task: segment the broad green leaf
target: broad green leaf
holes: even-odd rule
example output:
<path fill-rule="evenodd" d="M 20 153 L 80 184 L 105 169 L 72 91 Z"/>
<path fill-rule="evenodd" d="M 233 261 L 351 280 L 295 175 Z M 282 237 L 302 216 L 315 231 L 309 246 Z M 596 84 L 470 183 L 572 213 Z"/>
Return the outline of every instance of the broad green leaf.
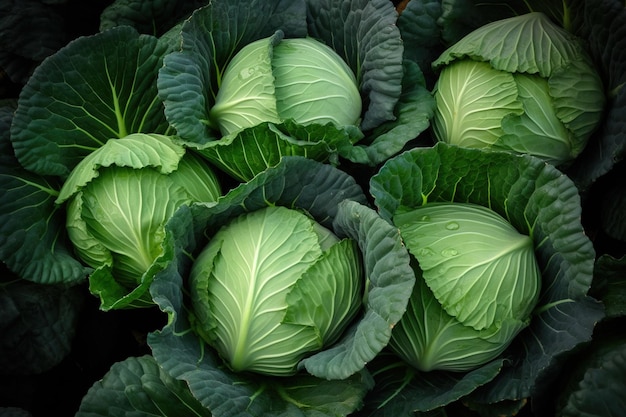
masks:
<path fill-rule="evenodd" d="M 607 254 L 602 254 L 596 261 L 594 271 L 594 279 L 591 291 L 594 297 L 602 301 L 605 307 L 607 318 L 616 318 L 626 316 L 626 257 L 615 258 Z"/>
<path fill-rule="evenodd" d="M 197 148 L 199 152 L 227 174 L 240 181 L 248 181 L 262 171 L 279 163 L 282 157 L 298 155 L 318 161 L 323 162 L 336 160 L 338 148 L 350 147 L 352 143 L 360 139 L 362 135 L 359 130 L 338 129 L 331 124 L 323 125 L 314 124 L 305 126 L 287 121 L 281 124 L 263 123 L 255 127 L 246 129 L 236 134 L 227 136 Z"/>
<path fill-rule="evenodd" d="M 371 180 L 370 190 L 382 216 L 390 220 L 398 211 L 406 211 L 432 201 L 453 201 L 474 203 L 488 207 L 502 215 L 519 231 L 532 237 L 535 247 L 535 255 L 542 271 L 542 289 L 539 302 L 529 327 L 519 334 L 505 355 L 520 359 L 514 366 L 504 368 L 500 375 L 476 394 L 475 402 L 490 402 L 508 399 L 519 399 L 529 395 L 533 385 L 556 356 L 569 352 L 578 345 L 590 339 L 594 325 L 603 315 L 599 302 L 587 296 L 591 283 L 595 252 L 580 223 L 581 206 L 578 191 L 570 179 L 555 168 L 542 162 L 536 158 L 491 151 L 465 149 L 439 143 L 431 148 L 415 148 L 389 160 Z M 570 322 L 576 322 L 578 326 L 572 327 Z"/>
<path fill-rule="evenodd" d="M 401 242 L 398 230 L 379 217 L 376 212 L 364 205 L 353 201 L 344 201 L 339 204 L 339 211 L 334 223 L 334 229 L 341 235 L 345 235 L 357 241 L 361 249 L 365 271 L 367 277 L 364 316 L 355 323 L 334 346 L 303 360 L 302 365 L 309 373 L 322 377 L 336 379 L 346 378 L 361 369 L 363 365 L 374 359 L 388 343 L 391 336 L 391 331 L 405 312 L 409 297 L 415 281 L 415 276 L 409 264 L 408 253 Z"/>
<path fill-rule="evenodd" d="M 514 77 L 509 73 L 491 68 L 488 63 L 466 60 L 453 63 L 442 70 L 434 91 L 437 106 L 434 116 L 433 129 L 438 140 L 451 144 L 467 147 L 489 147 L 496 143 L 505 133 L 502 125 L 504 117 L 510 115 L 521 115 L 524 111 L 522 102 L 518 98 L 517 84 Z M 497 107 L 493 108 L 493 103 L 498 103 Z"/>
<path fill-rule="evenodd" d="M 54 203 L 61 187 L 57 179 L 38 175 L 24 170 L 15 159 L 9 136 L 9 128 L 15 109 L 15 103 L 10 102 L 0 106 L 0 151 L 1 155 L 0 174 L 0 258 L 15 274 L 24 279 L 43 284 L 65 283 L 72 284 L 83 281 L 90 271 L 75 258 L 65 230 L 65 213 Z"/>
<path fill-rule="evenodd" d="M 375 385 L 376 389 L 367 396 L 363 414 L 374 417 L 414 417 L 416 411 L 422 412 L 435 411 L 458 400 L 463 400 L 464 396 L 474 391 L 478 387 L 490 382 L 495 378 L 504 365 L 505 361 L 501 359 L 495 360 L 483 367 L 468 373 L 449 372 L 441 371 L 426 373 L 420 372 L 389 352 L 384 352 L 375 359 L 368 367 L 374 376 Z"/>
<path fill-rule="evenodd" d="M 416 63 L 406 60 L 403 65 L 404 75 L 402 82 L 402 93 L 394 109 L 395 120 L 382 123 L 374 129 L 362 140 L 352 146 L 339 146 L 339 155 L 355 163 L 373 166 L 380 164 L 401 151 L 430 126 L 430 121 L 433 116 L 436 104 L 431 92 L 427 89 L 423 74 Z"/>
<path fill-rule="evenodd" d="M 3 268 L 2 272 L 3 276 L 0 282 L 0 341 L 0 372 L 4 375 L 36 375 L 52 369 L 63 361 L 71 352 L 77 329 L 78 319 L 83 307 L 83 292 L 78 286 L 68 288 L 62 285 L 39 284 L 20 279 Z"/>
<path fill-rule="evenodd" d="M 564 68 L 584 54 L 580 40 L 567 31 L 554 25 L 545 14 L 533 12 L 507 19 L 502 19 L 486 24 L 475 30 L 448 48 L 432 65 L 437 69 L 454 61 L 469 58 L 473 60 L 488 62 L 493 68 L 510 73 L 519 72 L 539 75 L 547 79 L 554 71 Z"/>
<path fill-rule="evenodd" d="M 307 1 L 307 12 L 308 34 L 325 42 L 341 55 L 356 74 L 359 89 L 366 105 L 360 129 L 367 131 L 387 121 L 395 119 L 394 110 L 401 93 L 403 70 L 402 64 L 403 54 L 403 45 L 399 30 L 396 25 L 398 16 L 391 2 L 384 0 L 359 0 L 355 1 L 339 0 Z"/>
<path fill-rule="evenodd" d="M 80 417 L 113 416 L 118 417 L 134 415 L 169 416 L 180 415 L 191 415 L 208 417 L 212 416 L 211 412 L 192 396 L 185 382 L 174 378 L 161 368 L 152 356 L 145 355 L 137 357 L 130 357 L 122 361 L 114 363 L 101 380 L 95 382 L 83 398 L 76 416 Z"/>
<path fill-rule="evenodd" d="M 154 36 L 160 36 L 180 21 L 186 18 L 196 9 L 207 4 L 209 0 L 115 0 L 104 9 L 100 15 L 100 23 L 99 28 L 101 32 L 114 27 L 126 25 L 134 27 L 138 32 L 143 33 L 150 34 Z"/>
<path fill-rule="evenodd" d="M 566 417 L 615 417 L 620 416 L 626 406 L 626 401 L 623 394 L 626 387 L 623 376 L 626 371 L 626 341 L 617 324 L 595 334 L 592 342 L 577 358 L 567 370 L 565 383 L 560 393 L 560 397 L 556 409 L 558 416 Z"/>
<path fill-rule="evenodd" d="M 209 111 L 214 102 L 225 69 L 229 61 L 242 47 L 255 40 L 271 36 L 278 28 L 290 37 L 306 36 L 305 10 L 303 1 L 274 0 L 270 1 L 252 0 L 244 0 L 230 1 L 220 0 L 211 2 L 206 6 L 196 10 L 182 26 L 181 39 L 182 43 L 181 50 L 167 55 L 164 60 L 164 67 L 159 71 L 158 82 L 159 97 L 165 102 L 165 113 L 168 120 L 183 140 L 200 145 L 218 139 L 219 133 L 210 127 L 209 118 Z"/>
<path fill-rule="evenodd" d="M 208 251 L 203 250 L 196 259 L 189 276 L 192 309 L 199 312 L 199 327 L 207 333 L 212 345 L 235 371 L 254 371 L 267 374 L 286 375 L 292 374 L 298 361 L 309 352 L 319 350 L 322 346 L 323 339 L 316 322 L 300 321 L 288 312 L 292 305 L 287 298 L 298 281 L 306 278 L 303 274 L 314 267 L 322 253 L 310 219 L 301 213 L 279 206 L 252 211 L 232 219 L 208 240 Z M 281 346 L 281 357 L 276 357 L 276 346 Z M 203 323 L 209 317 L 209 326 Z M 298 310 L 303 306 L 293 306 Z"/>
<path fill-rule="evenodd" d="M 401 235 L 409 250 L 418 261 L 424 280 L 445 311 L 465 325 L 478 331 L 495 326 L 499 327 L 503 317 L 525 322 L 537 300 L 540 284 L 540 273 L 536 264 L 533 243 L 530 237 L 520 233 L 502 217 L 491 210 L 479 205 L 459 203 L 449 204 L 433 202 L 410 211 L 397 213 L 392 220 L 400 230 Z"/>
<path fill-rule="evenodd" d="M 285 313 L 284 322 L 309 326 L 315 329 L 322 338 L 322 346 L 330 346 L 339 338 L 352 318 L 360 311 L 362 291 L 364 286 L 361 262 L 361 258 L 354 256 L 356 244 L 353 240 L 343 240 L 329 247 L 321 259 L 316 262 L 301 276 L 287 296 L 288 307 Z M 343 280 L 337 279 L 338 275 L 353 278 Z"/>
<path fill-rule="evenodd" d="M 170 137 L 156 134 L 132 134 L 118 140 L 114 139 L 108 140 L 102 150 L 90 153 L 81 160 L 64 183 L 56 202 L 60 205 L 99 175 L 99 170 L 103 167 L 117 166 L 138 169 L 149 167 L 154 168 L 163 174 L 169 174 L 177 169 L 179 161 L 185 153 L 185 149 L 181 146 L 174 143 Z"/>
<path fill-rule="evenodd" d="M 157 39 L 148 35 L 140 35 L 131 27 L 119 27 L 94 35 L 77 38 L 48 58 L 37 68 L 21 92 L 18 106 L 11 129 L 11 139 L 18 159 L 24 168 L 43 175 L 66 176 L 80 160 L 111 138 L 120 138 L 132 133 L 167 133 L 169 127 L 164 117 L 162 104 L 157 96 L 156 83 L 157 70 L 162 66 L 162 59 L 167 50 Z"/>
<path fill-rule="evenodd" d="M 407 2 L 398 19 L 397 24 L 403 40 L 405 44 L 404 53 L 404 58 L 416 62 L 428 80 L 431 87 L 435 77 L 432 69 L 431 64 L 444 50 L 441 40 L 441 28 L 438 22 L 442 15 L 443 9 L 441 0 L 423 0 L 421 1 L 411 1 Z"/>

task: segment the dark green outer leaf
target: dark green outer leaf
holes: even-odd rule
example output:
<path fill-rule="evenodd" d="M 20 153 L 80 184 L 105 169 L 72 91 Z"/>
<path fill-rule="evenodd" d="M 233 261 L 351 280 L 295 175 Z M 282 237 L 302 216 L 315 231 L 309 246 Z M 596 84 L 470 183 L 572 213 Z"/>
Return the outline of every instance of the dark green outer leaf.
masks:
<path fill-rule="evenodd" d="M 626 373 L 626 339 L 618 324 L 612 325 L 595 334 L 594 339 L 578 357 L 576 362 L 571 362 L 571 367 L 567 368 L 568 383 L 563 384 L 555 415 L 562 417 L 614 417 L 621 416 L 626 406 L 626 399 L 624 395 L 626 384 L 624 377 Z"/>
<path fill-rule="evenodd" d="M 322 40 L 340 54 L 356 74 L 364 104 L 365 110 L 360 128 L 365 131 L 373 128 L 386 121 L 395 119 L 393 112 L 401 92 L 401 85 L 403 74 L 402 62 L 404 47 L 396 23 L 398 16 L 391 2 L 384 0 L 358 0 L 354 1 L 340 0 L 307 1 L 307 18 L 309 35 Z"/>
<path fill-rule="evenodd" d="M 0 258 L 15 274 L 24 279 L 43 284 L 60 283 L 75 283 L 85 279 L 89 270 L 75 258 L 65 232 L 65 213 L 54 202 L 61 186 L 55 179 L 47 178 L 25 171 L 19 164 L 13 154 L 13 150 L 9 138 L 9 128 L 15 108 L 15 102 L 4 102 L 0 109 L 0 204 Z"/>
<path fill-rule="evenodd" d="M 167 56 L 158 77 L 159 95 L 164 102 L 167 120 L 176 128 L 177 133 L 185 140 L 199 145 L 217 139 L 217 133 L 209 127 L 209 110 L 214 102 L 223 72 L 231 58 L 244 46 L 255 40 L 270 36 L 280 28 L 288 37 L 301 37 L 306 35 L 305 9 L 303 1 L 279 0 L 266 1 L 256 0 L 241 0 L 231 1 L 219 0 L 195 11 L 182 27 L 182 49 Z"/>
<path fill-rule="evenodd" d="M 426 77 L 430 89 L 432 87 L 436 78 L 432 69 L 431 64 L 441 53 L 444 49 L 441 39 L 442 33 L 438 21 L 442 14 L 442 0 L 423 0 L 421 1 L 409 1 L 399 17 L 397 24 L 403 40 L 405 44 L 404 53 L 404 58 L 416 62 Z"/>
<path fill-rule="evenodd" d="M 530 326 L 519 335 L 505 355 L 514 359 L 514 366 L 505 369 L 493 383 L 487 385 L 474 400 L 478 402 L 491 402 L 508 399 L 520 399 L 528 396 L 537 377 L 548 367 L 555 356 L 569 351 L 582 342 L 589 340 L 594 326 L 603 314 L 599 303 L 586 295 L 591 283 L 595 252 L 580 223 L 580 200 L 576 188 L 568 178 L 555 168 L 535 158 L 504 153 L 464 149 L 440 143 L 432 148 L 416 148 L 388 161 L 370 183 L 372 193 L 383 217 L 390 219 L 397 212 L 421 205 L 428 201 L 449 201 L 470 202 L 489 207 L 505 217 L 522 233 L 529 234 L 535 243 L 535 252 L 542 271 L 543 280 L 541 297 Z"/>
<path fill-rule="evenodd" d="M 578 34 L 586 40 L 589 52 L 593 58 L 604 81 L 608 100 L 608 105 L 603 124 L 591 138 L 584 152 L 567 171 L 568 175 L 574 180 L 581 190 L 585 191 L 600 177 L 612 170 L 615 164 L 623 160 L 626 154 L 626 142 L 623 138 L 623 134 L 626 129 L 626 87 L 626 10 L 623 5 L 615 1 L 592 0 L 583 2 L 582 14 L 584 21 L 578 28 Z"/>
<path fill-rule="evenodd" d="M 104 31 L 113 27 L 126 25 L 134 27 L 141 33 L 150 34 L 156 36 L 160 36 L 167 30 L 189 15 L 196 9 L 207 4 L 209 0 L 115 0 L 109 6 L 104 9 L 100 15 L 100 31 Z"/>
<path fill-rule="evenodd" d="M 173 378 L 161 369 L 153 357 L 146 355 L 139 357 L 130 357 L 114 364 L 103 378 L 92 386 L 83 398 L 76 416 L 81 417 L 112 416 L 118 417 L 147 415 L 154 416 L 178 416 L 189 415 L 209 417 L 213 415 L 195 399 L 184 382 Z"/>
<path fill-rule="evenodd" d="M 232 136 L 224 137 L 217 141 L 213 141 L 197 150 L 222 170 L 234 178 L 241 181 L 249 181 L 256 175 L 264 170 L 277 164 L 283 156 L 291 156 L 298 155 L 322 162 L 337 160 L 337 146 L 350 147 L 353 141 L 360 139 L 361 133 L 355 128 L 353 133 L 347 129 L 338 129 L 331 124 L 323 125 L 299 125 L 290 121 L 277 125 L 265 123 L 246 129 Z M 357 133 L 359 137 L 350 137 Z"/>
<path fill-rule="evenodd" d="M 9 276 L 15 281 L 0 285 L 0 353 L 0 375 L 36 375 L 51 369 L 62 361 L 70 353 L 77 326 L 79 315 L 82 309 L 83 294 L 78 287 L 67 288 L 63 286 L 37 284 Z M 2 270 L 3 276 L 8 271 Z"/>
<path fill-rule="evenodd" d="M 406 59 L 403 64 L 404 70 L 404 76 L 402 82 L 402 93 L 396 106 L 395 113 L 395 120 L 383 123 L 368 133 L 366 138 L 353 146 L 338 148 L 341 156 L 353 162 L 373 166 L 380 164 L 402 151 L 405 146 L 416 138 L 429 127 L 436 105 L 434 98 L 427 88 L 424 76 L 416 63 Z"/>
<path fill-rule="evenodd" d="M 167 47 L 152 36 L 140 35 L 131 27 L 119 27 L 94 35 L 77 38 L 42 62 L 22 90 L 11 129 L 11 137 L 17 158 L 24 168 L 42 175 L 66 176 L 83 157 L 103 144 L 107 139 L 123 137 L 130 133 L 166 133 L 169 127 L 165 119 L 161 102 L 157 99 L 156 76 Z"/>
<path fill-rule="evenodd" d="M 369 363 L 388 344 L 392 329 L 404 314 L 415 280 L 415 276 L 411 267 L 409 255 L 401 241 L 398 230 L 390 225 L 373 210 L 354 201 L 345 200 L 339 203 L 339 209 L 332 228 L 338 236 L 346 236 L 358 242 L 362 253 L 366 277 L 370 280 L 364 317 L 348 330 L 337 344 L 302 361 L 301 365 L 311 374 L 327 379 L 343 379 L 362 369 L 365 363 Z"/>
<path fill-rule="evenodd" d="M 626 255 L 618 259 L 606 254 L 600 256 L 596 261 L 594 272 L 594 279 L 591 291 L 594 297 L 602 301 L 605 306 L 607 318 L 616 318 L 626 316 Z"/>
<path fill-rule="evenodd" d="M 466 373 L 445 372 L 439 371 L 428 374 L 421 373 L 400 360 L 393 354 L 386 352 L 375 359 L 369 368 L 375 377 L 376 390 L 369 394 L 363 414 L 372 417 L 393 417 L 414 416 L 415 411 L 431 411 L 458 400 L 472 392 L 478 387 L 494 379 L 503 367 L 504 360 L 498 359 L 474 371 Z"/>

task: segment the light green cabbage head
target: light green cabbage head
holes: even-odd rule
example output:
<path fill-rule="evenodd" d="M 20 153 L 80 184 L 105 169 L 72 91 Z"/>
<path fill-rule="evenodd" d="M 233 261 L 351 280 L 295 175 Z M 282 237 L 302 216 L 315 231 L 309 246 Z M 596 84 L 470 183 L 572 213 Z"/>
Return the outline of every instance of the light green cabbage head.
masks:
<path fill-rule="evenodd" d="M 189 288 L 191 294 L 194 328 L 207 343 L 212 345 L 230 367 L 236 371 L 249 371 L 270 375 L 284 376 L 296 373 L 298 364 L 303 358 L 328 346 L 335 342 L 362 307 L 363 275 L 360 257 L 356 242 L 350 239 L 340 240 L 331 232 L 300 211 L 279 206 L 272 206 L 244 214 L 232 220 L 215 233 L 196 259 L 189 276 Z"/>
<path fill-rule="evenodd" d="M 280 32 L 274 36 L 258 40 L 243 47 L 228 64 L 224 72 L 215 101 L 209 113 L 210 123 L 218 128 L 224 136 L 264 122 L 279 123 L 290 118 L 300 124 L 324 124 L 331 123 L 339 127 L 358 124 L 363 106 L 355 75 L 345 61 L 330 47 L 312 38 L 298 38 L 282 39 Z"/>
<path fill-rule="evenodd" d="M 571 161 L 582 151 L 591 135 L 600 123 L 606 100 L 602 81 L 580 40 L 552 22 L 542 13 L 535 12 L 493 22 L 475 30 L 443 52 L 432 66 L 441 72 L 433 91 L 437 105 L 432 125 L 437 140 L 460 146 L 474 148 L 489 148 L 533 155 L 557 165 Z"/>
<path fill-rule="evenodd" d="M 429 203 L 418 208 L 395 216 L 394 223 L 398 227 L 410 253 L 414 256 L 417 281 L 406 313 L 393 331 L 390 346 L 398 355 L 423 372 L 438 369 L 453 371 L 468 371 L 494 359 L 503 352 L 517 334 L 529 324 L 531 313 L 538 300 L 541 283 L 541 274 L 535 257 L 532 238 L 520 233 L 502 217 L 490 209 L 477 205 L 465 203 Z"/>
<path fill-rule="evenodd" d="M 57 202 L 67 201 L 67 230 L 76 252 L 84 262 L 95 269 L 108 265 L 116 282 L 130 291 L 142 281 L 144 275 L 163 252 L 164 227 L 166 222 L 180 206 L 197 201 L 211 202 L 217 200 L 221 192 L 219 182 L 213 171 L 205 161 L 174 143 L 169 136 L 137 133 L 118 139 L 112 139 L 83 159 L 73 170 L 64 184 Z"/>

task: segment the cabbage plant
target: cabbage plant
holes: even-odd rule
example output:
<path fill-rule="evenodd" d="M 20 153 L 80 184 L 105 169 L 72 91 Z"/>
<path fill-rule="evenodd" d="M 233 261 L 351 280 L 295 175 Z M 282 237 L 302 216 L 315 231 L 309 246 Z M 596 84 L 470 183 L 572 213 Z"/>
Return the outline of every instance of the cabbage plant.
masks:
<path fill-rule="evenodd" d="M 101 297 L 103 309 L 148 305 L 153 305 L 147 290 L 153 275 L 160 267 L 157 261 L 163 254 L 164 224 L 180 206 L 195 201 L 215 201 L 221 193 L 219 182 L 212 169 L 207 162 L 173 142 L 172 138 L 164 135 L 135 133 L 119 139 L 112 139 L 83 159 L 71 172 L 60 191 L 56 201 L 58 205 L 67 203 L 67 226 L 68 235 L 78 256 L 96 271 L 90 277 L 90 290 Z"/>
<path fill-rule="evenodd" d="M 280 123 L 287 119 L 291 119 L 300 124 L 316 123 L 321 124 L 332 123 L 338 127 L 358 125 L 362 104 L 355 75 L 345 61 L 329 46 L 310 37 L 284 39 L 281 32 L 274 36 L 258 40 L 244 46 L 233 58 L 225 69 L 215 101 L 209 113 L 210 122 L 218 127 L 224 136 L 264 122 Z"/>
<path fill-rule="evenodd" d="M 390 346 L 397 354 L 422 371 L 440 369 L 454 371 L 468 371 L 486 363 L 502 353 L 518 333 L 529 324 L 531 313 L 538 300 L 541 283 L 541 274 L 534 253 L 534 246 L 531 237 L 520 233 L 506 220 L 491 209 L 475 204 L 433 202 L 394 216 L 394 224 L 398 227 L 409 250 L 418 262 L 415 266 L 417 281 L 407 312 L 394 330 Z"/>
<path fill-rule="evenodd" d="M 363 286 L 363 275 L 359 251 L 354 239 L 338 239 L 334 233 L 300 211 L 278 206 L 271 206 L 236 217 L 217 232 L 196 259 L 190 273 L 189 282 L 196 329 L 206 342 L 212 344 L 234 371 L 251 371 L 271 375 L 291 375 L 296 372 L 298 363 L 306 356 L 334 343 L 360 310 Z"/>
<path fill-rule="evenodd" d="M 433 93 L 437 103 L 432 125 L 437 140 L 465 147 L 496 149 L 534 155 L 557 165 L 566 163 L 578 156 L 601 121 L 605 102 L 603 83 L 581 40 L 553 22 L 544 13 L 533 12 L 492 22 L 476 29 L 445 50 L 432 64 L 439 74 Z"/>
<path fill-rule="evenodd" d="M 412 256 L 416 282 L 407 310 L 392 334 L 393 357 L 381 356 L 371 366 L 377 373 L 377 386 L 382 388 L 371 396 L 371 407 L 394 411 L 392 403 L 399 397 L 410 410 L 425 411 L 448 405 L 462 397 L 464 403 L 479 407 L 497 403 L 515 405 L 520 399 L 535 398 L 536 392 L 550 389 L 551 378 L 544 379 L 553 372 L 556 359 L 591 339 L 595 325 L 604 314 L 602 306 L 590 293 L 596 253 L 580 222 L 582 208 L 578 188 L 557 167 L 533 156 L 466 148 L 440 142 L 431 147 L 414 148 L 387 161 L 370 180 L 370 191 L 381 216 L 396 226 Z"/>

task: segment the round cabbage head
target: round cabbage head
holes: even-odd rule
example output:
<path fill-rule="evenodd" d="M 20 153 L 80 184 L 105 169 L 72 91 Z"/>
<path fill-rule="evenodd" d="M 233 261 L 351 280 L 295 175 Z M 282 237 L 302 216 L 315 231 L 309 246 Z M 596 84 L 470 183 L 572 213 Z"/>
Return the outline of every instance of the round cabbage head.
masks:
<path fill-rule="evenodd" d="M 226 135 L 266 122 L 277 123 L 289 119 L 304 125 L 313 123 L 320 124 L 332 123 L 339 127 L 358 124 L 361 116 L 362 103 L 355 75 L 345 61 L 331 48 L 321 42 L 309 37 L 284 39 L 277 35 L 255 41 L 243 47 L 228 64 L 224 72 L 215 101 L 209 113 L 210 123 Z"/>
<path fill-rule="evenodd" d="M 408 362 L 423 371 L 439 369 L 453 371 L 469 371 L 495 358 L 502 353 L 518 333 L 529 324 L 531 314 L 538 300 L 541 283 L 541 274 L 535 257 L 532 238 L 520 233 L 502 217 L 490 209 L 469 203 L 429 203 L 418 208 L 395 216 L 394 221 L 414 259 L 417 281 L 407 311 L 398 326 L 394 327 L 390 348 Z"/>
<path fill-rule="evenodd" d="M 339 239 L 331 232 L 300 211 L 279 206 L 272 206 L 240 215 L 216 232 L 194 262 L 189 277 L 193 326 L 199 336 L 212 346 L 234 371 L 250 371 L 268 375 L 287 376 L 297 372 L 299 362 L 308 355 L 323 349 L 336 341 L 361 308 L 363 280 L 360 256 L 356 242 L 350 239 Z"/>
<path fill-rule="evenodd" d="M 432 66 L 441 72 L 433 91 L 437 106 L 433 121 L 433 131 L 437 140 L 460 146 L 474 148 L 489 148 L 534 155 L 556 165 L 567 163 L 573 159 L 583 150 L 591 135 L 600 123 L 606 100 L 602 81 L 580 39 L 553 23 L 542 13 L 535 12 L 493 22 L 475 30 L 443 52 Z"/>
<path fill-rule="evenodd" d="M 84 262 L 95 269 L 105 266 L 111 267 L 111 273 L 118 284 L 130 290 L 137 286 L 155 261 L 163 252 L 164 227 L 166 222 L 181 205 L 199 201 L 216 201 L 220 194 L 220 188 L 218 180 L 212 169 L 204 160 L 173 143 L 171 138 L 163 135 L 133 134 L 120 139 L 111 139 L 80 162 L 73 170 L 62 188 L 58 202 L 67 201 L 67 231 L 77 254 Z"/>

